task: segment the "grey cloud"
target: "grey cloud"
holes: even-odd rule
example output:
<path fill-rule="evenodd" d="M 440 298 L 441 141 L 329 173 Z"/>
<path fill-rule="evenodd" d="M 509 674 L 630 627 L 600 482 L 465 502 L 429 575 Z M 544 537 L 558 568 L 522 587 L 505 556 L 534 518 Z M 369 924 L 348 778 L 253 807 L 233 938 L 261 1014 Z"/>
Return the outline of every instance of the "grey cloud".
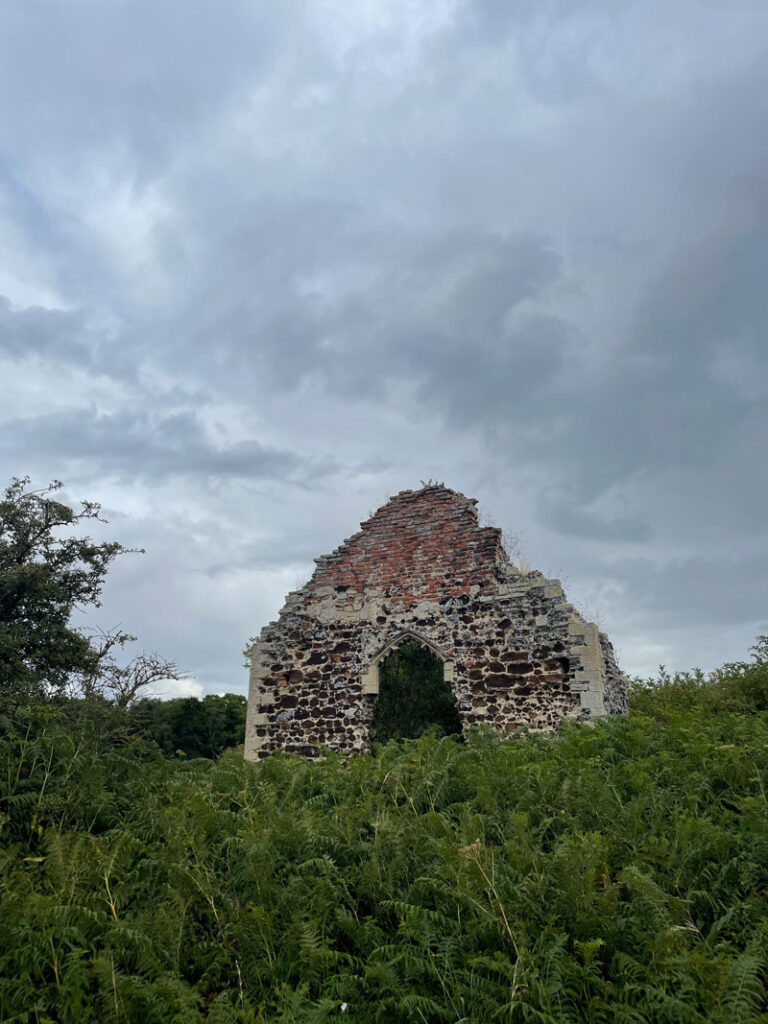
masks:
<path fill-rule="evenodd" d="M 762 212 L 762 226 L 738 233 L 728 232 L 704 237 L 691 252 L 682 254 L 679 259 L 641 300 L 635 311 L 631 327 L 632 349 L 638 362 L 652 360 L 667 373 L 679 378 L 693 377 L 697 384 L 724 388 L 747 397 L 750 371 L 762 364 L 768 332 L 768 296 L 765 285 L 765 270 L 768 265 L 768 200 Z M 723 377 L 723 368 L 729 357 L 743 360 L 744 380 Z"/>
<path fill-rule="evenodd" d="M 238 267 L 222 269 L 223 289 L 215 289 L 185 313 L 201 360 L 220 378 L 237 370 L 234 388 L 268 373 L 271 385 L 291 391 L 307 378 L 320 378 L 331 394 L 381 396 L 388 381 L 412 380 L 454 410 L 456 393 L 472 380 L 512 379 L 512 392 L 520 399 L 539 376 L 547 377 L 567 332 L 564 323 L 544 312 L 523 312 L 522 303 L 537 297 L 560 276 L 560 260 L 540 239 L 466 231 L 432 232 L 365 230 L 348 224 L 349 213 L 339 221 L 315 211 L 301 211 L 274 225 L 269 224 L 237 248 Z M 510 371 L 496 374 L 494 351 Z M 307 239 L 307 216 L 316 232 Z"/>
<path fill-rule="evenodd" d="M 62 252 L 65 246 L 65 239 L 61 230 L 35 190 L 19 178 L 12 168 L 4 159 L 0 148 L 0 204 L 4 198 L 6 208 L 12 208 L 14 222 L 23 234 L 30 239 L 34 239 L 37 245 L 45 246 L 49 251 Z"/>
<path fill-rule="evenodd" d="M 82 312 L 54 310 L 40 307 L 33 307 L 21 310 L 13 310 L 7 297 L 0 296 L 0 351 L 16 358 L 43 356 L 50 361 L 90 366 L 93 362 L 92 350 L 85 340 L 88 334 L 87 322 Z"/>
<path fill-rule="evenodd" d="M 271 222 L 236 249 L 239 266 L 201 316 L 188 314 L 198 325 L 201 361 L 215 351 L 220 373 L 237 376 L 233 388 L 263 378 L 290 392 L 306 379 L 320 380 L 325 394 L 382 401 L 389 383 L 411 382 L 426 403 L 456 425 L 479 426 L 511 462 L 549 466 L 568 486 L 560 508 L 551 496 L 539 508 L 551 527 L 575 534 L 604 529 L 604 539 L 638 540 L 651 534 L 648 507 L 614 523 L 590 516 L 587 504 L 616 483 L 674 466 L 714 471 L 715 463 L 744 446 L 745 435 L 758 434 L 766 412 L 760 401 L 745 400 L 723 369 L 724 358 L 737 368 L 746 356 L 749 378 L 759 369 L 764 297 L 756 277 L 738 273 L 740 258 L 754 268 L 762 265 L 761 241 L 725 234 L 708 240 L 708 250 L 679 251 L 646 292 L 609 358 L 581 353 L 586 343 L 577 324 L 557 314 L 561 291 L 573 286 L 554 242 L 470 232 L 417 233 L 361 231 L 354 209 L 304 209 Z M 300 283 L 321 275 L 331 282 L 329 294 L 300 291 Z M 534 303 L 534 312 L 514 308 L 522 302 Z M 334 282 L 352 279 L 335 295 Z"/>
<path fill-rule="evenodd" d="M 42 363 L 92 374 L 95 404 L 102 373 L 118 384 L 121 406 L 56 412 L 7 423 L 1 444 L 5 459 L 48 459 L 76 477 L 162 488 L 166 479 L 196 508 L 209 480 L 224 481 L 232 509 L 208 508 L 209 523 L 244 535 L 223 553 L 212 529 L 203 529 L 196 561 L 209 584 L 257 567 L 267 575 L 324 550 L 326 525 L 396 480 L 404 486 L 435 469 L 449 482 L 468 464 L 513 506 L 517 496 L 552 558 L 572 558 L 588 578 L 614 575 L 633 591 L 615 610 L 622 623 L 678 620 L 713 631 L 724 601 L 723 621 L 747 620 L 761 600 L 749 559 L 763 566 L 768 309 L 763 281 L 768 255 L 766 8 L 761 4 L 650 3 L 466 0 L 442 18 L 440 4 L 414 19 L 409 5 L 326 5 L 320 24 L 316 8 L 232 1 L 222 10 L 178 3 L 111 5 L 90 0 L 66 11 L 51 1 L 3 10 L 0 111 L 5 129 L 0 164 L 6 215 L 31 252 L 45 253 L 47 274 L 70 311 L 0 308 L 0 349 L 17 362 L 21 386 Z M 204 412 L 268 423 L 271 442 L 217 443 L 198 411 Z M 723 535 L 735 541 L 715 567 L 725 587 L 707 589 L 706 555 Z M 116 199 L 114 224 L 89 219 L 92 202 Z M 160 213 L 141 224 L 142 200 L 157 201 Z M 175 619 L 167 630 L 183 646 L 186 627 Z M 304 505 L 293 502 L 302 483 L 314 487 Z M 183 556 L 171 546 L 167 574 Z"/>
<path fill-rule="evenodd" d="M 765 580 L 768 569 L 768 551 L 740 554 L 728 551 L 712 552 L 709 557 L 701 556 L 673 559 L 662 566 L 648 559 L 623 559 L 604 568 L 614 580 L 620 579 L 625 589 L 624 604 L 636 622 L 641 619 L 644 627 L 664 630 L 695 625 L 709 629 L 724 628 L 742 623 L 754 623 L 758 629 L 767 621 L 765 605 Z"/>
<path fill-rule="evenodd" d="M 603 543 L 620 541 L 637 543 L 649 541 L 652 536 L 651 525 L 638 514 L 611 515 L 594 508 L 586 495 L 576 495 L 564 488 L 548 487 L 540 497 L 537 507 L 541 522 L 556 531 L 575 538 L 596 540 Z"/>
<path fill-rule="evenodd" d="M 141 412 L 100 415 L 91 410 L 74 410 L 14 421 L 4 425 L 2 445 L 8 454 L 19 447 L 33 451 L 40 449 L 69 468 L 80 466 L 97 475 L 141 479 L 199 476 L 221 479 L 231 477 L 255 479 L 309 480 L 332 471 L 331 464 L 313 464 L 295 453 L 265 446 L 256 441 L 244 441 L 218 445 L 210 439 L 200 420 L 191 411 L 154 416 Z"/>
<path fill-rule="evenodd" d="M 199 5 L 193 12 L 186 3 L 172 2 L 159 6 L 145 0 L 129 5 L 106 5 L 90 0 L 74 11 L 48 1 L 33 9 L 20 5 L 5 14 L 0 78 L 5 130 L 26 142 L 41 144 L 42 152 L 79 160 L 100 150 L 130 161 L 139 172 L 156 171 L 178 146 L 192 143 L 194 125 L 219 111 L 222 97 L 236 93 L 271 66 L 291 23 L 276 17 L 274 8 L 230 0 L 225 12 Z M 18 103 L 18 83 L 24 81 L 23 103 Z M 30 75 L 30 61 L 34 62 L 35 72 Z"/>
<path fill-rule="evenodd" d="M 751 519 L 754 529 L 761 529 L 761 510 L 768 498 L 768 485 L 760 454 L 768 429 L 768 378 L 766 374 L 765 339 L 768 335 L 768 297 L 760 273 L 768 255 L 765 237 L 715 237 L 678 259 L 638 303 L 626 346 L 586 393 L 564 397 L 564 408 L 570 412 L 570 428 L 559 444 L 555 464 L 592 444 L 594 457 L 590 465 L 579 464 L 578 481 L 572 482 L 584 502 L 617 482 L 645 478 L 645 488 L 652 489 L 654 475 L 671 485 L 670 471 L 676 471 L 687 486 L 692 517 L 709 519 L 714 528 L 726 521 Z M 643 514 L 655 514 L 650 503 Z M 659 489 L 657 499 L 664 501 L 664 491 Z"/>
<path fill-rule="evenodd" d="M 557 375 L 566 364 L 569 350 L 578 340 L 574 327 L 553 316 L 537 314 L 521 317 L 513 330 L 498 329 L 494 336 L 480 333 L 475 345 L 468 345 L 462 334 L 453 334 L 443 352 L 436 352 L 428 370 L 424 369 L 423 350 L 413 349 L 409 363 L 422 369 L 421 395 L 432 404 L 442 408 L 454 422 L 471 426 L 487 424 L 487 433 L 503 445 L 521 446 L 509 434 L 517 429 L 522 434 L 540 419 L 540 408 L 548 406 L 548 394 Z M 489 410 L 494 410 L 498 418 L 496 424 L 489 418 Z"/>

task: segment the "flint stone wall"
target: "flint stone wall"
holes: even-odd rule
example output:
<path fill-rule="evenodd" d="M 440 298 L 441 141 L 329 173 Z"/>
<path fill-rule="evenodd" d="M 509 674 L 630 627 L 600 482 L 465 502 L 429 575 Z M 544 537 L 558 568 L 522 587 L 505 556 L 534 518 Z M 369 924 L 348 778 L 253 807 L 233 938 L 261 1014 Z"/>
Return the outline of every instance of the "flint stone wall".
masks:
<path fill-rule="evenodd" d="M 277 621 L 265 626 L 253 647 L 245 751 L 246 759 L 256 759 L 278 749 L 315 757 L 322 746 L 339 751 L 363 751 L 369 747 L 369 732 L 378 694 L 379 665 L 399 644 L 415 638 L 443 660 L 445 677 L 452 687 L 464 729 L 475 723 L 487 723 L 505 732 L 525 726 L 535 730 L 554 730 L 562 718 L 590 718 L 627 711 L 626 683 L 617 666 L 610 640 L 567 603 L 560 583 L 537 572 L 520 573 L 502 547 L 500 529 L 478 526 L 476 501 L 439 485 L 397 494 L 330 555 L 316 559 L 317 567 L 310 583 L 289 595 Z"/>

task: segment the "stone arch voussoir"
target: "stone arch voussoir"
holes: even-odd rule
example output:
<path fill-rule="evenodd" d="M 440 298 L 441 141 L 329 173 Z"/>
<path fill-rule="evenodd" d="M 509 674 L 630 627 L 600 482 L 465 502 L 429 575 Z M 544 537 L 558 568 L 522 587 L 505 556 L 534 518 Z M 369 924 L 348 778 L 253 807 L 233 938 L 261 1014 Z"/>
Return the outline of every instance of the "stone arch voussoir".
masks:
<path fill-rule="evenodd" d="M 410 629 L 399 630 L 395 636 L 390 638 L 371 658 L 361 677 L 363 694 L 378 695 L 380 688 L 380 667 L 387 657 L 406 643 L 412 641 L 417 643 L 435 655 L 443 663 L 443 677 L 446 682 L 452 683 L 454 678 L 454 661 L 432 641 L 418 632 Z"/>

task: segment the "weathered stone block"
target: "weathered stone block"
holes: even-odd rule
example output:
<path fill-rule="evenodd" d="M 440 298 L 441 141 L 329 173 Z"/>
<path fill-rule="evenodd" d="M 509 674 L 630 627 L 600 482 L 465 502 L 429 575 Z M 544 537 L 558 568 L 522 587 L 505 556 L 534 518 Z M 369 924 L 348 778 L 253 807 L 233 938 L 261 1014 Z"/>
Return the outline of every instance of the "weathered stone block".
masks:
<path fill-rule="evenodd" d="M 499 529 L 479 526 L 474 500 L 438 485 L 396 495 L 332 554 L 315 559 L 316 570 L 308 585 L 290 594 L 278 620 L 265 627 L 253 649 L 245 757 L 256 758 L 280 748 L 316 757 L 320 745 L 343 751 L 366 750 L 379 687 L 379 664 L 405 640 L 417 640 L 443 661 L 445 679 L 451 685 L 464 726 L 484 720 L 505 731 L 552 729 L 561 718 L 626 711 L 626 687 L 607 637 L 580 617 L 565 600 L 560 582 L 532 572 L 522 576 L 503 551 Z"/>

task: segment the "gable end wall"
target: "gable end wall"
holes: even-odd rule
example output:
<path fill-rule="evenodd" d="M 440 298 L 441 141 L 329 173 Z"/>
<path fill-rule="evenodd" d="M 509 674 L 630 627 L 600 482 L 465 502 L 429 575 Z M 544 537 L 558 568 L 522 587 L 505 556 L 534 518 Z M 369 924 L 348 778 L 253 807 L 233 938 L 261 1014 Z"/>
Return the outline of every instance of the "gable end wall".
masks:
<path fill-rule="evenodd" d="M 589 718 L 626 711 L 626 687 L 607 637 L 585 621 L 565 598 L 560 583 L 534 572 L 522 574 L 511 564 L 502 547 L 499 529 L 478 526 L 475 502 L 440 485 L 402 492 L 380 509 L 332 554 L 318 559 L 316 571 L 307 585 L 289 595 L 278 619 L 264 628 L 253 648 L 245 754 L 250 760 L 280 749 L 315 757 L 322 746 L 339 751 L 365 751 L 378 693 L 378 666 L 385 654 L 405 637 L 418 639 L 440 656 L 455 696 L 464 729 L 482 721 L 504 731 L 519 729 L 552 730 L 566 717 Z"/>

